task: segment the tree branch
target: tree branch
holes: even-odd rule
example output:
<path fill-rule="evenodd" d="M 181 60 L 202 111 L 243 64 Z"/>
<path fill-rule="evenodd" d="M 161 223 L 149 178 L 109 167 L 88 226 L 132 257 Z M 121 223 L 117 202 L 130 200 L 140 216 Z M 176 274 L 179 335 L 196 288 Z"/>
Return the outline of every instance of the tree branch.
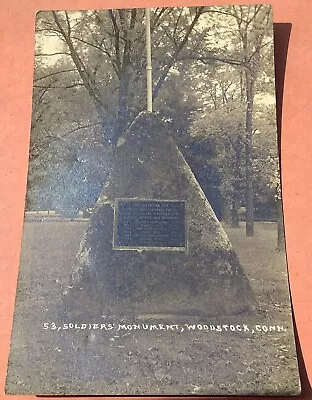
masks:
<path fill-rule="evenodd" d="M 52 53 L 40 53 L 35 54 L 35 57 L 45 57 L 58 55 L 62 55 L 71 56 L 71 54 L 66 52 L 56 52 Z"/>
<path fill-rule="evenodd" d="M 35 88 L 39 88 L 46 89 L 44 88 L 51 89 L 67 89 L 71 88 L 84 86 L 84 83 L 76 83 L 74 84 L 62 86 L 50 86 L 48 87 L 40 85 L 34 85 Z"/>
<path fill-rule="evenodd" d="M 71 72 L 77 72 L 77 70 L 75 69 L 66 69 L 68 70 L 59 71 L 51 73 L 41 77 L 35 78 L 34 81 L 35 82 L 45 79 L 49 77 L 54 76 L 58 74 L 66 73 Z"/>
<path fill-rule="evenodd" d="M 164 69 L 163 73 L 162 73 L 157 82 L 155 88 L 153 92 L 153 99 L 155 99 L 158 95 L 159 91 L 166 79 L 172 67 L 175 63 L 179 54 L 186 44 L 192 31 L 198 20 L 204 11 L 205 7 L 203 6 L 198 9 L 192 22 L 187 29 L 184 37 L 175 51 L 174 55 L 171 58 Z"/>
<path fill-rule="evenodd" d="M 35 146 L 34 144 L 30 150 L 30 161 L 32 161 L 43 155 L 48 148 L 51 144 L 60 140 L 63 140 L 68 136 L 80 130 L 89 128 L 95 126 L 100 125 L 100 123 L 91 123 L 93 124 L 88 124 L 83 126 L 79 126 L 71 130 L 60 136 L 49 136 L 53 138 L 52 139 L 42 144 Z M 31 153 L 36 150 L 36 154 Z"/>
<path fill-rule="evenodd" d="M 119 41 L 120 37 L 120 33 L 118 25 L 116 19 L 114 15 L 113 10 L 109 10 L 109 13 L 111 21 L 113 25 L 114 33 L 114 43 L 116 58 L 116 65 L 118 73 L 118 76 L 120 76 L 122 67 L 121 65 L 120 48 Z"/>

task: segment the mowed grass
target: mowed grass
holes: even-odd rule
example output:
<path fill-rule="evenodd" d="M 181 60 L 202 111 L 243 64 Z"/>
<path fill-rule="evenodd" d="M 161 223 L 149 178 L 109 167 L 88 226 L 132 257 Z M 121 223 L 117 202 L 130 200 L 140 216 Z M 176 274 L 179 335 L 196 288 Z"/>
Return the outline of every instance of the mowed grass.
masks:
<path fill-rule="evenodd" d="M 15 327 L 20 336 L 16 339 L 11 360 L 16 366 L 12 379 L 23 383 L 25 390 L 32 385 L 44 394 L 95 394 L 106 393 L 115 394 L 150 395 L 199 394 L 203 395 L 276 394 L 293 394 L 297 392 L 298 384 L 297 364 L 292 333 L 285 254 L 276 251 L 276 225 L 272 223 L 255 223 L 255 237 L 246 237 L 243 224 L 238 228 L 224 227 L 250 281 L 255 297 L 255 310 L 252 314 L 203 319 L 198 317 L 164 321 L 150 320 L 145 323 L 213 324 L 245 324 L 251 329 L 257 326 L 284 326 L 286 331 L 275 332 L 187 331 L 174 333 L 161 331 L 143 331 L 81 332 L 67 331 L 58 333 L 54 331 L 42 331 L 42 323 L 53 321 L 54 316 L 62 315 L 62 293 L 69 283 L 75 257 L 87 222 L 61 221 L 26 222 L 18 296 L 20 302 L 15 315 Z M 86 321 L 63 321 L 72 323 Z"/>
<path fill-rule="evenodd" d="M 239 257 L 241 263 L 249 280 L 255 294 L 257 314 L 271 314 L 272 318 L 276 319 L 276 311 L 283 307 L 289 314 L 289 303 L 288 278 L 286 258 L 286 253 L 276 251 L 277 243 L 277 230 L 276 223 L 268 222 L 255 222 L 255 233 L 253 237 L 246 237 L 244 223 L 241 222 L 239 228 L 234 228 L 224 225 L 224 229 L 228 235 L 231 242 Z"/>

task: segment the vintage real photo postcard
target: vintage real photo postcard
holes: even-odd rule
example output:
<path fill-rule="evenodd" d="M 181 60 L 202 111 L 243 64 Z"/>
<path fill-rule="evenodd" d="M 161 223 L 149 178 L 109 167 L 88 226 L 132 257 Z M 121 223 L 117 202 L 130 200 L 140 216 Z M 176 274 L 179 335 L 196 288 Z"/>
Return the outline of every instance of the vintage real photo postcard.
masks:
<path fill-rule="evenodd" d="M 241 6 L 95 10 L 91 11 L 44 11 L 37 14 L 32 124 L 30 139 L 29 169 L 21 257 L 11 347 L 6 384 L 7 394 L 72 395 L 293 395 L 301 393 L 293 329 L 286 263 L 276 125 L 272 8 L 266 4 Z"/>

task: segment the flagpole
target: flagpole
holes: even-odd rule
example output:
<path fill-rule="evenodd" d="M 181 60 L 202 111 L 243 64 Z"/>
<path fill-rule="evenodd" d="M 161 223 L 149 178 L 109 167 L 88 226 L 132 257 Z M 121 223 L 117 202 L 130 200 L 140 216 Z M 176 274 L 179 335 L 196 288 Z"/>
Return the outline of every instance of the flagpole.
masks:
<path fill-rule="evenodd" d="M 152 104 L 152 66 L 151 45 L 151 41 L 150 20 L 150 9 L 146 7 L 145 11 L 146 31 L 146 54 L 147 62 L 146 66 L 147 86 L 147 111 L 151 113 L 153 109 Z"/>

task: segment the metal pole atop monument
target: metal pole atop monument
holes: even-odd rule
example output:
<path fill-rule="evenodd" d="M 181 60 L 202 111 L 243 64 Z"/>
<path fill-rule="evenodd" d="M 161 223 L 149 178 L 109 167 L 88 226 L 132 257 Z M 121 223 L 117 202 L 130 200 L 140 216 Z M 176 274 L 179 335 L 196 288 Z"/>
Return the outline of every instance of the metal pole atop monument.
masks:
<path fill-rule="evenodd" d="M 146 66 L 147 86 L 147 109 L 148 113 L 153 111 L 152 104 L 152 66 L 151 45 L 151 41 L 150 20 L 150 9 L 146 7 L 145 11 L 146 31 L 146 54 L 147 62 Z"/>

